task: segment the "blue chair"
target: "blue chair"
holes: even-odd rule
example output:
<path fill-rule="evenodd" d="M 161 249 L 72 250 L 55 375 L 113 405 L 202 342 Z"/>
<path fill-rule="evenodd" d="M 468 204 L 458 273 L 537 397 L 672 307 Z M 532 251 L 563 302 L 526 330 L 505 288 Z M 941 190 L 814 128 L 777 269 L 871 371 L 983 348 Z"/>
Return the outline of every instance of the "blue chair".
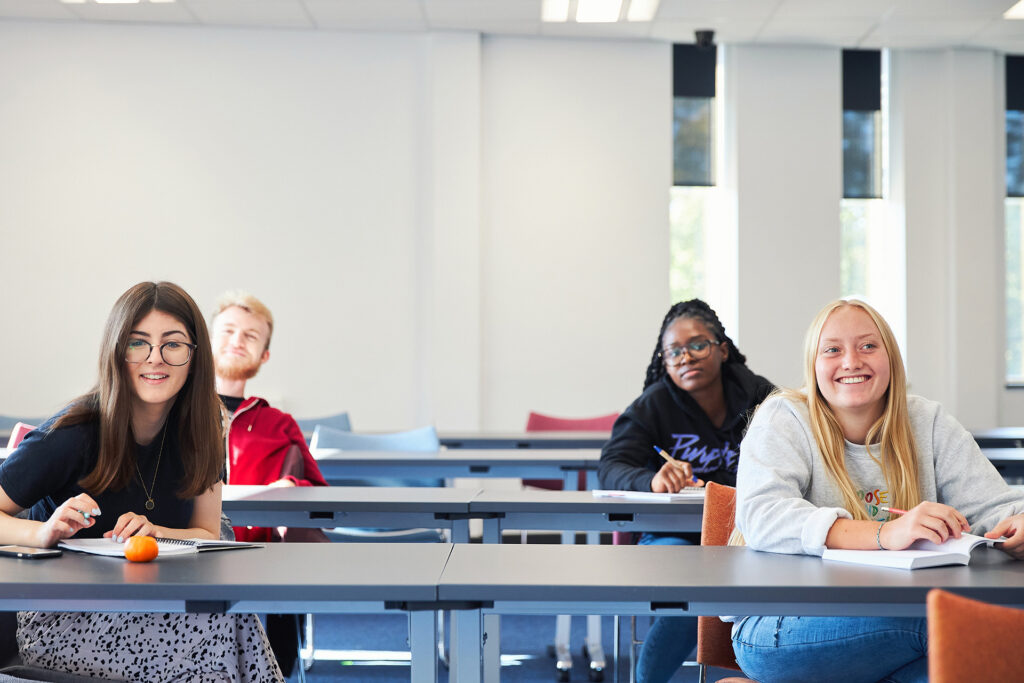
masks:
<path fill-rule="evenodd" d="M 345 431 L 351 431 L 351 424 L 349 415 L 346 411 L 337 414 L 316 418 L 295 419 L 297 423 L 304 434 L 313 432 L 318 425 L 323 425 L 336 430 Z"/>
<path fill-rule="evenodd" d="M 440 441 L 433 425 L 407 431 L 377 434 L 357 433 L 335 429 L 318 423 L 315 428 L 310 443 L 310 448 L 331 448 L 356 451 L 439 451 Z M 342 486 L 373 486 L 440 487 L 444 485 L 444 479 L 375 478 L 377 479 L 352 479 L 332 480 L 330 484 Z M 357 539 L 365 543 L 366 539 Z"/>

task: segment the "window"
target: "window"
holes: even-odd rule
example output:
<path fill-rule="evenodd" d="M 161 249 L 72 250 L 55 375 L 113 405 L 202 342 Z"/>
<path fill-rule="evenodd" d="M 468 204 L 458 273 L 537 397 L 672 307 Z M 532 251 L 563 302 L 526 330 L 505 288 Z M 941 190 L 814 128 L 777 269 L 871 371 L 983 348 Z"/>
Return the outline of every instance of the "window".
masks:
<path fill-rule="evenodd" d="M 673 302 L 697 297 L 706 298 L 708 289 L 707 274 L 708 251 L 706 241 L 714 213 L 716 164 L 718 127 L 716 121 L 718 114 L 715 102 L 717 53 L 715 47 L 699 48 L 693 45 L 674 45 L 673 50 L 673 186 L 670 191 L 670 290 Z"/>
<path fill-rule="evenodd" d="M 1005 67 L 1006 89 L 1006 184 L 1007 196 L 1005 201 L 1006 305 L 1006 381 L 1011 384 L 1024 384 L 1024 303 L 1024 244 L 1021 237 L 1024 232 L 1024 85 L 1021 81 L 1024 77 L 1024 56 L 1007 56 Z"/>

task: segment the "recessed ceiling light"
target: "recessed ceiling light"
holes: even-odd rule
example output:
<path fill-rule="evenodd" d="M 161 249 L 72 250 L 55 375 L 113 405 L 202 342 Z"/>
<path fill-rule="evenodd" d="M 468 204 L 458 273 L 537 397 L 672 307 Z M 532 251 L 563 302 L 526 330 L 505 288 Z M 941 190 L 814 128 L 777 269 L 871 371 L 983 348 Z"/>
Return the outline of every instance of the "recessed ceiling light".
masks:
<path fill-rule="evenodd" d="M 622 0 L 578 0 L 577 6 L 576 21 L 580 23 L 609 23 L 618 21 L 621 9 Z"/>
<path fill-rule="evenodd" d="M 98 4 L 138 4 L 140 0 L 93 0 Z"/>
<path fill-rule="evenodd" d="M 1020 0 L 1003 14 L 1004 19 L 1013 19 L 1017 20 L 1024 19 L 1024 0 Z"/>
<path fill-rule="evenodd" d="M 627 21 L 634 22 L 649 22 L 653 20 L 658 8 L 660 0 L 632 0 L 628 8 L 627 15 Z"/>
<path fill-rule="evenodd" d="M 569 0 L 543 0 L 542 5 L 542 22 L 567 22 L 569 15 Z"/>

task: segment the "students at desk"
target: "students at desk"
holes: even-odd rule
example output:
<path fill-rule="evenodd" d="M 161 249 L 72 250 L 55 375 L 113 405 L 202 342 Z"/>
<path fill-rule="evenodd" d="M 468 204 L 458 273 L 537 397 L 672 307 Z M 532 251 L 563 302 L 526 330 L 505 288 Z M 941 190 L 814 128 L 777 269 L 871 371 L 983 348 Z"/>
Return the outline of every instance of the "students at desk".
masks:
<path fill-rule="evenodd" d="M 212 359 L 206 325 L 192 298 L 175 284 L 146 282 L 130 288 L 116 302 L 107 321 L 101 346 L 99 378 L 95 388 L 29 434 L 0 466 L 0 542 L 50 548 L 68 537 L 107 537 L 121 541 L 137 534 L 174 538 L 218 538 L 221 508 L 221 473 L 223 462 L 219 403 L 214 388 Z M 18 646 L 25 664 L 81 675 L 131 681 L 198 680 L 283 681 L 259 621 L 252 615 L 204 614 L 154 614 L 22 612 L 18 614 Z M 50 350 L 53 362 L 66 340 L 61 340 Z M 13 517 L 24 509 L 30 509 L 30 520 Z"/>
<path fill-rule="evenodd" d="M 599 478 L 603 489 L 673 492 L 708 481 L 733 485 L 739 456 L 739 445 L 751 411 L 775 388 L 768 380 L 750 371 L 745 358 L 729 337 L 714 311 L 703 300 L 695 299 L 675 304 L 664 317 L 646 374 L 643 393 L 619 417 L 600 457 Z M 645 639 L 637 665 L 637 679 L 643 683 L 669 680 L 696 644 L 696 617 L 664 617 L 656 620 Z M 679 534 L 642 534 L 640 544 L 683 544 L 692 542 Z M 664 449 L 675 461 L 667 463 L 654 449 Z"/>
<path fill-rule="evenodd" d="M 870 306 L 857 300 L 840 300 L 827 305 L 816 317 L 807 334 L 804 352 L 804 388 L 768 398 L 757 411 L 743 441 L 737 486 L 736 525 L 750 547 L 775 552 L 821 555 L 825 548 L 869 549 L 903 549 L 919 538 L 940 542 L 969 530 L 992 538 L 1008 536 L 1002 550 L 1017 558 L 1024 557 L 1024 497 L 1009 487 L 981 452 L 971 435 L 937 403 L 907 394 L 905 372 L 895 338 L 885 320 Z M 820 681 L 823 673 L 833 672 L 845 681 L 927 681 L 927 631 L 925 618 L 841 617 L 748 617 L 737 620 L 732 631 L 737 661 L 747 675 L 766 681 Z M 884 505 L 909 511 L 894 518 L 879 509 Z"/>

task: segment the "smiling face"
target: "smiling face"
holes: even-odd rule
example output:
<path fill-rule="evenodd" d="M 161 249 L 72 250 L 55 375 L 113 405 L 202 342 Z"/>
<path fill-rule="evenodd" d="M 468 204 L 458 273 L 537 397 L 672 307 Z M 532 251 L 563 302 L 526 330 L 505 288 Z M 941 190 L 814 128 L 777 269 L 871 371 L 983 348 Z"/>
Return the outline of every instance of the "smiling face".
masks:
<path fill-rule="evenodd" d="M 842 423 L 847 416 L 872 421 L 878 419 L 885 409 L 887 392 L 890 382 L 890 361 L 878 328 L 867 312 L 855 305 L 836 308 L 829 316 L 821 330 L 814 364 L 816 383 L 822 395 Z"/>
<path fill-rule="evenodd" d="M 728 356 L 728 347 L 724 344 L 712 344 L 708 347 L 711 352 L 704 358 L 697 360 L 689 350 L 681 357 L 681 364 L 674 367 L 666 363 L 665 370 L 676 386 L 690 393 L 699 393 L 713 384 L 721 381 L 721 366 Z M 690 343 L 705 341 L 716 341 L 716 337 L 706 324 L 696 319 L 683 317 L 675 320 L 667 327 L 662 337 L 662 354 L 673 348 L 680 348 Z"/>
<path fill-rule="evenodd" d="M 213 322 L 212 340 L 216 372 L 218 377 L 229 380 L 248 380 L 256 375 L 261 365 L 269 359 L 269 351 L 267 345 L 270 333 L 269 326 L 265 319 L 237 306 L 231 306 L 219 313 Z"/>
<path fill-rule="evenodd" d="M 139 340 L 147 342 L 154 347 L 146 360 L 132 363 L 124 360 L 133 391 L 132 402 L 134 408 L 158 409 L 168 410 L 187 380 L 192 360 L 180 366 L 168 365 L 162 358 L 159 345 L 169 342 L 193 343 L 185 325 L 175 317 L 167 313 L 153 309 L 138 322 L 132 326 L 128 341 Z"/>

